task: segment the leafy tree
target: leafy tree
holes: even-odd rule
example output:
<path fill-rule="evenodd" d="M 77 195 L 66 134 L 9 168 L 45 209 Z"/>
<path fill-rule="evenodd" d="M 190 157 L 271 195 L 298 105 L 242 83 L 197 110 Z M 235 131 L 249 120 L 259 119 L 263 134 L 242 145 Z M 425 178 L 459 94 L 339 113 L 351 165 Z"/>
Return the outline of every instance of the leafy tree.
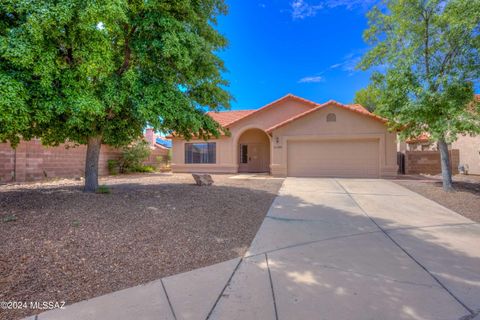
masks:
<path fill-rule="evenodd" d="M 480 133 L 480 107 L 478 103 L 472 102 L 474 94 L 473 88 L 480 78 L 480 1 L 462 0 L 387 0 L 384 7 L 375 7 L 368 13 L 369 27 L 364 33 L 365 40 L 373 47 L 363 58 L 359 66 L 364 69 L 381 66 L 384 72 L 374 72 L 371 84 L 380 95 L 376 112 L 389 119 L 390 128 L 401 131 L 401 138 L 414 137 L 426 131 L 437 142 L 441 156 L 443 183 L 444 190 L 449 191 L 453 189 L 447 144 L 454 141 L 459 133 Z"/>
<path fill-rule="evenodd" d="M 201 138 L 219 135 L 223 129 L 209 117 L 205 115 L 205 111 L 228 107 L 231 97 L 225 88 L 228 84 L 221 76 L 225 64 L 215 53 L 227 46 L 227 41 L 215 28 L 218 16 L 227 12 L 224 0 L 148 0 L 106 0 L 102 1 L 84 0 L 57 1 L 51 0 L 1 0 L 0 5 L 0 141 L 9 141 L 14 147 L 21 139 L 40 137 L 45 145 L 57 145 L 66 141 L 87 145 L 85 176 L 85 191 L 95 191 L 98 187 L 98 160 L 101 143 L 119 147 L 139 138 L 147 125 L 166 133 L 174 132 L 188 139 L 194 136 Z"/>
<path fill-rule="evenodd" d="M 378 106 L 381 93 L 375 86 L 370 84 L 365 88 L 361 89 L 355 93 L 354 102 L 363 106 L 368 110 L 371 112 L 375 111 L 376 107 Z"/>

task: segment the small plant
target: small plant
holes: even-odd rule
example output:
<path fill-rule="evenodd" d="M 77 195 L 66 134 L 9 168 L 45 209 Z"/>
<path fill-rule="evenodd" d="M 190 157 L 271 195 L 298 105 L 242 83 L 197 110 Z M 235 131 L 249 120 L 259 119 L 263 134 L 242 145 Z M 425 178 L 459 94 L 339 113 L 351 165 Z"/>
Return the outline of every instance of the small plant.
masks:
<path fill-rule="evenodd" d="M 140 166 L 134 169 L 133 171 L 136 172 L 151 173 L 156 171 L 155 167 L 147 165 L 143 166 Z"/>
<path fill-rule="evenodd" d="M 97 193 L 102 194 L 110 194 L 111 192 L 108 186 L 106 185 L 100 185 L 97 190 Z"/>
<path fill-rule="evenodd" d="M 107 165 L 108 163 L 108 171 L 110 175 L 116 175 L 119 173 L 120 169 L 120 165 L 118 160 L 110 159 L 112 160 L 108 160 Z"/>
<path fill-rule="evenodd" d="M 145 140 L 140 140 L 136 142 L 123 149 L 123 153 L 120 162 L 120 170 L 122 173 L 135 172 L 143 172 L 138 169 L 143 167 L 142 162 L 148 158 L 151 152 L 149 145 Z"/>
<path fill-rule="evenodd" d="M 12 222 L 16 221 L 17 219 L 18 218 L 14 215 L 8 215 L 4 217 L 2 221 L 5 223 Z"/>
<path fill-rule="evenodd" d="M 71 226 L 74 227 L 80 227 L 81 224 L 80 221 L 76 220 L 74 220 L 71 222 Z"/>

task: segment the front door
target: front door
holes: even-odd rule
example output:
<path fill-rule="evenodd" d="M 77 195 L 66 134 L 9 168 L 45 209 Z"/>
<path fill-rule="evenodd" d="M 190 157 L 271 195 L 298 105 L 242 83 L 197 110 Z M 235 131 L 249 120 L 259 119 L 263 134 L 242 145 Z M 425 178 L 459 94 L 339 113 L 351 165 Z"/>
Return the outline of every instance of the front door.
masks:
<path fill-rule="evenodd" d="M 261 172 L 268 171 L 268 163 L 266 164 L 267 159 L 266 154 L 267 150 L 265 144 L 255 143 L 250 143 L 246 144 L 240 144 L 240 159 L 239 172 Z"/>

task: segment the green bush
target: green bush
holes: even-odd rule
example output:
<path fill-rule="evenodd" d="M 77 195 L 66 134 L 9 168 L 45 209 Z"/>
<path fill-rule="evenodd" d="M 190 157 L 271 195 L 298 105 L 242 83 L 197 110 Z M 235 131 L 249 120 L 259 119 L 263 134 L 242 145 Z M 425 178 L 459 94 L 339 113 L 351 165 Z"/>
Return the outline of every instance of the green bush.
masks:
<path fill-rule="evenodd" d="M 97 190 L 97 193 L 102 194 L 110 194 L 111 192 L 108 186 L 106 185 L 100 185 Z"/>
<path fill-rule="evenodd" d="M 134 168 L 134 172 L 143 172 L 148 173 L 155 172 L 156 170 L 156 168 L 152 166 L 146 165 L 144 166 L 140 166 L 136 168 Z"/>
<path fill-rule="evenodd" d="M 118 160 L 108 160 L 108 171 L 110 175 L 115 175 L 119 173 L 120 169 L 120 164 Z"/>
<path fill-rule="evenodd" d="M 123 152 L 122 157 L 120 161 L 120 172 L 124 173 L 133 172 L 144 172 L 139 168 L 143 168 L 143 161 L 149 157 L 151 151 L 147 142 L 143 140 L 140 140 L 128 146 L 123 148 Z"/>
<path fill-rule="evenodd" d="M 80 227 L 81 225 L 80 221 L 76 220 L 74 220 L 71 222 L 71 226 L 74 227 Z"/>
<path fill-rule="evenodd" d="M 8 215 L 4 217 L 3 220 L 4 223 L 13 222 L 15 222 L 17 219 L 18 218 L 14 215 Z"/>

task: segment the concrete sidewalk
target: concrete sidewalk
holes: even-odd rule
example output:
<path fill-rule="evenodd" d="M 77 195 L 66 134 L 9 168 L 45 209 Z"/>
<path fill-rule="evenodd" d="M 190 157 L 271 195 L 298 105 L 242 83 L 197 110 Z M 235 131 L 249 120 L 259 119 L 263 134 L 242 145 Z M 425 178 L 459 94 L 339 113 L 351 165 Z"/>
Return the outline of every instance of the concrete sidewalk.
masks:
<path fill-rule="evenodd" d="M 71 305 L 64 310 L 56 310 L 39 314 L 37 320 L 68 319 L 254 319 L 444 319 L 472 319 L 480 310 L 480 225 L 390 181 L 386 180 L 287 178 L 245 257 L 170 277 Z"/>

